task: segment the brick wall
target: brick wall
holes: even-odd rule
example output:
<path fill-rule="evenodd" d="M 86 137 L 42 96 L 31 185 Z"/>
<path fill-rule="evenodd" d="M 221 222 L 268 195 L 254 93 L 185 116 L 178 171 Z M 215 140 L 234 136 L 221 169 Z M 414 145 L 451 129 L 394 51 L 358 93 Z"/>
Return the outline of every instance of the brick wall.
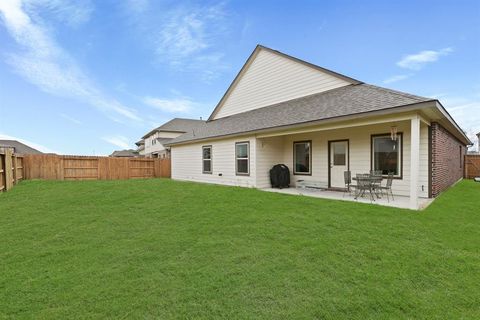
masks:
<path fill-rule="evenodd" d="M 431 185 L 432 196 L 435 197 L 454 183 L 463 177 L 464 167 L 464 157 L 466 150 L 466 146 L 464 145 L 439 124 L 437 123 L 431 123 L 431 140 L 432 152 L 431 156 L 432 166 L 432 187 Z"/>

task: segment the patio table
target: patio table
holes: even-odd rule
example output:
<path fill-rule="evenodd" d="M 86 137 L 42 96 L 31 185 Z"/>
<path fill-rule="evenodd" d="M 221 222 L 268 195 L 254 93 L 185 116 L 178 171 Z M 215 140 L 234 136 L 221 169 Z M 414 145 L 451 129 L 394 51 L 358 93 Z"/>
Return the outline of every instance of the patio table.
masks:
<path fill-rule="evenodd" d="M 374 193 L 379 200 L 381 198 L 379 192 L 378 194 L 378 190 L 377 186 L 380 186 L 383 179 L 383 177 L 381 176 L 372 175 L 368 174 L 364 174 L 364 176 L 362 177 L 352 177 L 352 180 L 364 182 L 366 186 L 365 188 L 355 188 L 355 199 L 356 199 L 360 196 L 364 195 L 367 188 L 369 192 L 371 197 L 371 200 L 375 201 L 374 195 Z"/>

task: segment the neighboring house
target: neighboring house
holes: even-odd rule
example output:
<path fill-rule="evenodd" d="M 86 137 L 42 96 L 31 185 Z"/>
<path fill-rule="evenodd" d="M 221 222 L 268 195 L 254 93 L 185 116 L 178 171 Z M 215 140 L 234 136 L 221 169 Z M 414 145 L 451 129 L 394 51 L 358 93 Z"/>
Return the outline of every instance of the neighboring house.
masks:
<path fill-rule="evenodd" d="M 138 154 L 137 150 L 129 149 L 127 150 L 121 150 L 115 151 L 109 156 L 112 157 L 139 157 L 139 152 Z"/>
<path fill-rule="evenodd" d="M 480 132 L 476 134 L 477 138 L 477 151 L 480 155 Z"/>
<path fill-rule="evenodd" d="M 170 158 L 169 147 L 164 146 L 173 139 L 185 133 L 194 134 L 195 129 L 199 126 L 204 124 L 206 121 L 190 119 L 175 118 L 153 130 L 152 130 L 142 137 L 144 144 L 144 154 L 146 157 L 163 158 Z"/>
<path fill-rule="evenodd" d="M 468 151 L 468 154 L 476 155 L 480 154 L 480 132 L 476 134 L 477 138 L 477 149 L 475 150 Z"/>
<path fill-rule="evenodd" d="M 145 141 L 142 139 L 135 143 L 137 145 L 137 149 L 136 151 L 138 152 L 139 156 L 144 157 L 145 155 Z"/>
<path fill-rule="evenodd" d="M 0 140 L 0 149 L 8 148 L 13 150 L 14 153 L 25 155 L 30 154 L 42 154 L 42 152 L 27 145 L 15 140 Z"/>
<path fill-rule="evenodd" d="M 429 198 L 434 197 L 463 177 L 463 156 L 470 141 L 438 100 L 413 95 L 370 85 L 262 46 L 257 46 L 216 107 L 207 121 L 195 129 L 168 141 L 171 151 L 173 179 L 262 188 L 270 188 L 269 171 L 274 164 L 283 163 L 290 168 L 292 185 L 296 185 L 299 180 L 316 181 L 331 189 L 344 188 L 344 171 L 350 170 L 352 174 L 368 172 L 373 169 L 382 170 L 384 174 L 394 171 L 393 193 L 400 195 L 409 196 L 411 208 L 419 208 L 419 197 Z"/>

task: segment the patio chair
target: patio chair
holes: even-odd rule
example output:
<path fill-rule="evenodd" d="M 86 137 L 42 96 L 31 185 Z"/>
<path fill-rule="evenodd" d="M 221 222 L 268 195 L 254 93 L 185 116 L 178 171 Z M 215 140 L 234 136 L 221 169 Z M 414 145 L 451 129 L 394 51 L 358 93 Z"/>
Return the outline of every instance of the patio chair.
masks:
<path fill-rule="evenodd" d="M 383 195 L 383 190 L 387 191 L 385 192 L 387 196 L 387 200 L 389 203 L 389 192 L 392 198 L 392 201 L 394 201 L 394 197 L 392 189 L 393 177 L 394 176 L 392 172 L 391 171 L 388 175 L 386 184 L 385 186 L 381 186 L 381 185 L 377 187 L 382 193 Z"/>
<path fill-rule="evenodd" d="M 345 189 L 343 194 L 343 198 L 347 192 L 350 194 L 351 194 L 352 188 L 355 189 L 356 189 L 357 185 L 353 185 L 352 182 L 351 171 L 344 171 L 344 177 Z"/>
<path fill-rule="evenodd" d="M 372 179 L 371 183 L 373 191 L 374 191 L 377 196 L 378 197 L 379 197 L 378 192 L 379 190 L 381 195 L 381 189 L 380 189 L 383 178 L 383 171 L 381 170 L 370 170 L 370 176 Z"/>
<path fill-rule="evenodd" d="M 370 170 L 370 175 L 373 176 L 381 176 L 383 175 L 383 171 L 381 170 Z"/>

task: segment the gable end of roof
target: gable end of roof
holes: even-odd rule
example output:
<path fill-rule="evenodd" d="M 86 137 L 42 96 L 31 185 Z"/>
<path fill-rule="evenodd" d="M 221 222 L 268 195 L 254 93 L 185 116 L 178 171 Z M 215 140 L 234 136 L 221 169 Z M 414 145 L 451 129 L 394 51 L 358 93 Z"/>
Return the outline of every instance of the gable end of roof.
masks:
<path fill-rule="evenodd" d="M 248 67 L 260 51 L 261 49 L 288 59 L 306 66 L 328 74 L 348 82 L 352 84 L 359 84 L 363 83 L 363 82 L 328 69 L 319 66 L 284 53 L 258 44 L 248 58 L 227 89 L 207 120 L 207 122 L 212 121 L 214 117 L 218 112 L 221 107 L 237 84 Z"/>

